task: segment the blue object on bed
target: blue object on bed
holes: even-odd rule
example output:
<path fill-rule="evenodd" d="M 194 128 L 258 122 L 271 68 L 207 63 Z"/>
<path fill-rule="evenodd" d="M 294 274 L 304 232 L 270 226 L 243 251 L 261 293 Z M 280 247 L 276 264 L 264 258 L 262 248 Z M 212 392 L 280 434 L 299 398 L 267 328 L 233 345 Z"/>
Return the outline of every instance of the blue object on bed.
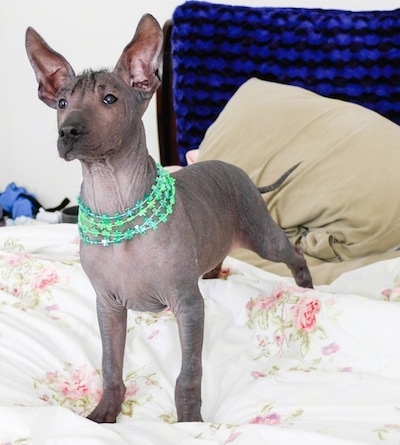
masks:
<path fill-rule="evenodd" d="M 300 86 L 326 96 L 353 102 L 374 110 L 395 122 L 400 124 L 400 10 L 355 12 L 351 11 L 296 8 L 284 8 L 229 6 L 197 1 L 189 1 L 176 8 L 173 17 L 172 50 L 174 77 L 174 96 L 177 125 L 180 164 L 185 164 L 185 155 L 187 151 L 198 147 L 207 129 L 239 86 L 251 77 Z"/>
<path fill-rule="evenodd" d="M 34 211 L 32 203 L 28 198 L 30 196 L 34 196 L 28 194 L 25 188 L 16 186 L 13 182 L 8 185 L 3 193 L 0 193 L 0 205 L 2 209 L 14 219 L 20 216 L 25 216 L 30 218 L 34 218 Z"/>

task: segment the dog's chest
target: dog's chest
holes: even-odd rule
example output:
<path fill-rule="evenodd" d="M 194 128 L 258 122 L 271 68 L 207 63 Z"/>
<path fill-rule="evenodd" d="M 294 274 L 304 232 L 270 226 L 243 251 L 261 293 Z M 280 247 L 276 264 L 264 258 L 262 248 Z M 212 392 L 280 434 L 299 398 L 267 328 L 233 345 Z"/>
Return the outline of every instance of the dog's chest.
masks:
<path fill-rule="evenodd" d="M 163 310 L 167 305 L 165 291 L 159 270 L 159 265 L 153 261 L 149 262 L 144 250 L 137 248 L 134 241 L 118 245 L 105 247 L 101 246 L 81 246 L 80 254 L 82 266 L 96 291 L 96 295 L 111 299 L 128 309 L 157 312 Z"/>

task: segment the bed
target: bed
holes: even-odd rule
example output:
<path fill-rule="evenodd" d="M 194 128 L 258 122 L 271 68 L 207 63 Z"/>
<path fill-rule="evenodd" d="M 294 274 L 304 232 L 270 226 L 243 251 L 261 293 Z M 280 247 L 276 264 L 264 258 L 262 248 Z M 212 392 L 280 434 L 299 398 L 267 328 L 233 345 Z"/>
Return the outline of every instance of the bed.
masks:
<path fill-rule="evenodd" d="M 31 224 L 2 227 L 0 233 L 0 445 L 59 444 L 216 444 L 400 444 L 400 227 L 399 180 L 400 110 L 399 91 L 400 33 L 399 10 L 358 12 L 296 8 L 249 8 L 200 2 L 187 2 L 178 7 L 164 29 L 166 37 L 162 87 L 158 93 L 161 162 L 172 169 L 207 159 L 221 159 L 240 165 L 259 186 L 272 182 L 286 169 L 301 160 L 300 166 L 277 191 L 264 196 L 266 204 L 291 241 L 304 249 L 316 285 L 314 290 L 299 289 L 283 266 L 263 262 L 245 252 L 234 252 L 226 259 L 219 279 L 199 281 L 206 305 L 202 423 L 176 423 L 174 384 L 181 363 L 176 321 L 168 309 L 160 314 L 129 312 L 124 372 L 127 394 L 117 423 L 99 425 L 85 419 L 101 396 L 101 348 L 93 290 L 79 263 L 79 236 L 76 224 Z"/>

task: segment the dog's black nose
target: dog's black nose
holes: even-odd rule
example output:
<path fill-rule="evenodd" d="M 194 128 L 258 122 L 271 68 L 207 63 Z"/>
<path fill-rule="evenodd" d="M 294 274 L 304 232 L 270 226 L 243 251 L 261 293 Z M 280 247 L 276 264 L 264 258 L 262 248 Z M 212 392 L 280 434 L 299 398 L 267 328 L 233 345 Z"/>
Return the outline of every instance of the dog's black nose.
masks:
<path fill-rule="evenodd" d="M 72 122 L 64 124 L 59 128 L 59 134 L 60 138 L 64 139 L 68 139 L 72 141 L 77 139 L 81 136 L 84 131 L 84 127 L 81 123 L 77 122 Z"/>
<path fill-rule="evenodd" d="M 61 124 L 59 128 L 59 136 L 57 144 L 58 149 L 60 157 L 61 157 L 69 161 L 75 158 L 79 152 L 82 144 L 81 143 L 83 139 L 82 136 L 88 132 L 85 126 L 83 121 L 77 116 L 71 116 Z"/>

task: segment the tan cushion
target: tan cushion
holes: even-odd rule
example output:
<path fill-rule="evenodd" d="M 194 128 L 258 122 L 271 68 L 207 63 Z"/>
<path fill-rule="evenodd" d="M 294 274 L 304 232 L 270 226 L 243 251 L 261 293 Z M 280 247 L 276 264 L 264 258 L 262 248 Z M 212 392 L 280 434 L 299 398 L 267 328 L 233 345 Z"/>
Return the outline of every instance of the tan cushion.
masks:
<path fill-rule="evenodd" d="M 251 79 L 239 88 L 206 134 L 200 148 L 198 161 L 210 159 L 220 159 L 237 165 L 245 170 L 256 184 L 260 186 L 272 183 L 285 171 L 293 165 L 302 161 L 298 168 L 279 189 L 263 196 L 272 216 L 285 231 L 294 244 L 300 244 L 307 255 L 327 261 L 341 261 L 359 258 L 397 248 L 400 244 L 400 127 L 374 112 L 357 105 L 323 97 L 298 87 Z"/>

